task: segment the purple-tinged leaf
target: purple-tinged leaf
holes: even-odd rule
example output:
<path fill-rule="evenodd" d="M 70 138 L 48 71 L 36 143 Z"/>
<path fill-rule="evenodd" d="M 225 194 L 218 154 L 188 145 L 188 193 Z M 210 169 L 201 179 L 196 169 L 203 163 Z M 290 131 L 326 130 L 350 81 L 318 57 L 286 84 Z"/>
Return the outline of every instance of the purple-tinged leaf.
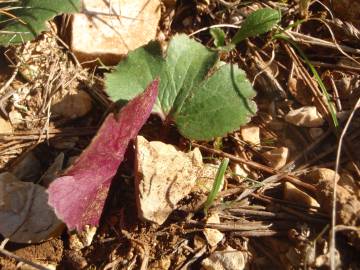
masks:
<path fill-rule="evenodd" d="M 120 111 L 117 117 L 113 114 L 109 114 L 91 143 L 84 151 L 76 162 L 65 173 L 65 175 L 57 179 L 50 185 L 48 190 L 49 196 L 49 203 L 55 210 L 56 215 L 65 222 L 69 230 L 76 229 L 81 232 L 85 225 L 98 225 L 111 182 L 119 166 L 122 161 L 127 147 L 131 139 L 135 138 L 141 128 L 149 117 L 157 96 L 158 90 L 158 80 L 154 80 L 143 93 L 132 100 Z"/>

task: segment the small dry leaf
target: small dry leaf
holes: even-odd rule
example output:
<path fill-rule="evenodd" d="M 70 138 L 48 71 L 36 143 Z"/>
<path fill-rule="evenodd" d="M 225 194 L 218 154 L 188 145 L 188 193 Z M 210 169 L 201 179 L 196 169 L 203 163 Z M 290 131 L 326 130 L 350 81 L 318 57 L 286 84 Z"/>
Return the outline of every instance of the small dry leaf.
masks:
<path fill-rule="evenodd" d="M 297 126 L 308 127 L 319 127 L 323 125 L 324 124 L 324 120 L 318 112 L 315 106 L 305 106 L 298 109 L 290 111 L 285 117 L 286 121 Z"/>
<path fill-rule="evenodd" d="M 206 238 L 208 243 L 211 247 L 215 247 L 224 237 L 224 234 L 222 233 L 218 230 L 217 229 L 205 228 L 204 230 L 204 234 Z M 213 213 L 207 218 L 206 223 L 217 224 L 221 223 L 220 222 L 220 218 L 218 214 L 217 213 Z"/>
<path fill-rule="evenodd" d="M 5 237 L 9 238 L 12 242 L 23 243 L 37 243 L 48 239 L 52 236 L 60 233 L 64 227 L 61 221 L 58 220 L 50 206 L 47 204 L 48 196 L 44 187 L 30 182 L 25 182 L 19 181 L 13 174 L 6 172 L 0 175 L 0 233 Z"/>
<path fill-rule="evenodd" d="M 202 261 L 202 267 L 206 270 L 240 270 L 245 269 L 247 259 L 247 255 L 242 252 L 243 251 L 238 251 L 228 246 L 225 250 L 221 251 L 217 251 L 213 253 L 207 258 Z"/>
<path fill-rule="evenodd" d="M 275 148 L 271 150 L 264 153 L 263 152 L 263 157 L 267 159 L 268 161 L 270 166 L 277 170 L 284 166 L 286 164 L 289 154 L 289 149 L 286 147 L 278 147 L 280 148 Z"/>
<path fill-rule="evenodd" d="M 136 150 L 135 173 L 136 197 L 139 217 L 158 224 L 162 224 L 176 207 L 177 203 L 184 197 L 189 194 L 194 185 L 203 165 L 200 151 L 196 148 L 188 154 L 177 150 L 173 145 L 169 145 L 158 141 L 148 142 L 143 136 L 138 136 L 136 140 Z"/>
<path fill-rule="evenodd" d="M 51 109 L 53 113 L 59 114 L 60 115 L 66 118 L 73 119 L 75 119 L 84 116 L 89 112 L 90 112 L 92 108 L 92 104 L 91 97 L 84 91 L 79 91 L 79 93 L 66 95 L 65 97 L 53 105 Z"/>
<path fill-rule="evenodd" d="M 320 207 L 319 203 L 313 198 L 309 195 L 292 184 L 288 182 L 286 182 L 284 186 L 284 199 L 290 201 L 311 207 Z"/>
<path fill-rule="evenodd" d="M 260 143 L 260 131 L 259 127 L 255 126 L 244 126 L 246 127 L 241 127 L 240 134 L 241 132 L 241 136 L 244 141 L 254 145 L 259 145 Z"/>
<path fill-rule="evenodd" d="M 290 92 L 299 103 L 304 106 L 308 105 L 313 103 L 314 98 L 310 93 L 308 87 L 302 78 L 290 78 L 288 82 L 288 88 Z"/>

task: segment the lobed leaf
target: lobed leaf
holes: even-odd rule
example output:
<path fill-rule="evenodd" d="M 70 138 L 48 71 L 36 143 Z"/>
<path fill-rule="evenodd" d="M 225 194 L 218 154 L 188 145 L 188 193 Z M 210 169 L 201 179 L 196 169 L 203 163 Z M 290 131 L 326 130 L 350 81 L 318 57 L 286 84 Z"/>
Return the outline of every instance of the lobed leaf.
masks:
<path fill-rule="evenodd" d="M 132 100 L 125 106 L 121 110 L 117 117 L 112 113 L 108 115 L 101 127 L 89 146 L 84 151 L 74 165 L 67 170 L 65 175 L 52 182 L 48 189 L 49 197 L 48 203 L 53 207 L 58 218 L 64 221 L 70 230 L 75 228 L 79 231 L 83 229 L 85 225 L 90 225 L 97 226 L 99 222 L 111 182 L 119 166 L 122 161 L 127 147 L 131 139 L 135 138 L 141 128 L 149 116 L 153 107 L 158 91 L 158 81 L 155 79 L 143 93 Z"/>
<path fill-rule="evenodd" d="M 255 93 L 244 72 L 234 65 L 225 65 L 219 68 L 218 53 L 208 49 L 201 44 L 189 38 L 185 35 L 177 35 L 170 41 L 165 59 L 162 55 L 159 44 L 153 42 L 130 53 L 127 58 L 117 66 L 116 71 L 106 77 L 107 92 L 114 101 L 127 101 L 142 91 L 145 85 L 156 77 L 160 77 L 159 93 L 153 112 L 159 115 L 163 120 L 175 122 L 181 134 L 189 139 L 209 140 L 218 136 L 222 136 L 239 128 L 242 124 L 246 123 L 256 110 L 255 104 L 251 99 Z"/>
<path fill-rule="evenodd" d="M 0 8 L 7 11 L 4 13 L 0 14 L 0 45 L 16 44 L 31 40 L 38 36 L 43 31 L 47 30 L 46 22 L 58 15 L 64 13 L 71 13 L 79 11 L 81 3 L 81 0 L 18 0 L 20 1 L 15 1 L 10 5 L 7 3 L 0 3 Z"/>

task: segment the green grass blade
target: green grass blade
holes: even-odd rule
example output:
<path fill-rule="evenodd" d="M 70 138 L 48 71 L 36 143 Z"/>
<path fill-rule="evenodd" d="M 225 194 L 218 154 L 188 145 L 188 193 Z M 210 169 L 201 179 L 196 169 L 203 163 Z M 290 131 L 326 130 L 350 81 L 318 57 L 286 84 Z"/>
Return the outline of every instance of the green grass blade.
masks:
<path fill-rule="evenodd" d="M 305 54 L 298 45 L 287 37 L 283 35 L 277 35 L 273 38 L 281 39 L 286 41 L 292 45 L 298 52 L 305 62 L 309 67 L 313 75 L 317 81 L 322 92 L 326 99 L 326 104 L 329 110 L 335 128 L 338 130 L 339 126 L 338 120 L 336 115 L 336 111 L 334 106 L 331 102 L 330 96 L 323 82 L 315 68 L 311 63 L 307 56 Z"/>
<path fill-rule="evenodd" d="M 225 173 L 229 163 L 229 159 L 227 158 L 225 158 L 221 163 L 216 175 L 214 183 L 212 189 L 209 194 L 205 203 L 204 204 L 204 211 L 206 215 L 207 213 L 207 211 L 211 205 L 212 205 L 218 194 L 222 185 L 224 176 Z"/>

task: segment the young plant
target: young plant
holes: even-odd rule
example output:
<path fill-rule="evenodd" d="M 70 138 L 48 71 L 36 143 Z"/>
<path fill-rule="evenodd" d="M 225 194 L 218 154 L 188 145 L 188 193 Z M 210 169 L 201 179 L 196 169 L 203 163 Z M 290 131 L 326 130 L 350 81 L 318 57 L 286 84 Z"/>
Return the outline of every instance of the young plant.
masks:
<path fill-rule="evenodd" d="M 252 37 L 263 34 L 269 31 L 276 25 L 280 22 L 281 18 L 281 12 L 270 8 L 263 8 L 265 9 L 260 9 L 250 14 L 245 20 L 233 38 L 231 44 L 234 46 L 240 42 L 247 38 Z"/>
<path fill-rule="evenodd" d="M 208 140 L 225 135 L 229 132 L 236 130 L 242 125 L 248 122 L 250 118 L 256 111 L 256 104 L 251 100 L 256 94 L 243 71 L 234 65 L 220 63 L 218 52 L 209 50 L 200 43 L 190 39 L 185 35 L 176 35 L 170 42 L 164 58 L 159 43 L 152 42 L 147 45 L 129 53 L 128 57 L 118 65 L 115 72 L 107 75 L 106 82 L 107 91 L 113 101 L 128 101 L 142 91 L 148 83 L 158 76 L 160 77 L 159 94 L 152 112 L 158 115 L 167 123 L 175 123 L 181 134 L 189 139 Z"/>
<path fill-rule="evenodd" d="M 212 189 L 209 194 L 205 203 L 204 204 L 204 211 L 206 215 L 208 210 L 215 200 L 217 196 L 220 191 L 221 187 L 223 183 L 225 173 L 229 163 L 229 159 L 227 158 L 226 158 L 222 160 L 221 165 L 220 165 L 216 175 L 214 183 Z"/>
<path fill-rule="evenodd" d="M 226 35 L 224 31 L 220 28 L 211 28 L 210 30 L 210 34 L 213 38 L 214 40 L 214 44 L 216 48 L 221 48 L 225 46 L 225 41 Z"/>
<path fill-rule="evenodd" d="M 244 21 L 239 29 L 235 35 L 232 39 L 229 45 L 226 46 L 225 42 L 226 36 L 225 32 L 221 28 L 215 27 L 210 29 L 210 34 L 213 38 L 215 47 L 220 50 L 225 51 L 229 51 L 235 48 L 236 45 L 245 39 L 250 37 L 254 37 L 265 33 L 270 31 L 273 27 L 279 23 L 281 19 L 281 12 L 270 8 L 264 8 L 255 11 L 248 16 Z"/>

